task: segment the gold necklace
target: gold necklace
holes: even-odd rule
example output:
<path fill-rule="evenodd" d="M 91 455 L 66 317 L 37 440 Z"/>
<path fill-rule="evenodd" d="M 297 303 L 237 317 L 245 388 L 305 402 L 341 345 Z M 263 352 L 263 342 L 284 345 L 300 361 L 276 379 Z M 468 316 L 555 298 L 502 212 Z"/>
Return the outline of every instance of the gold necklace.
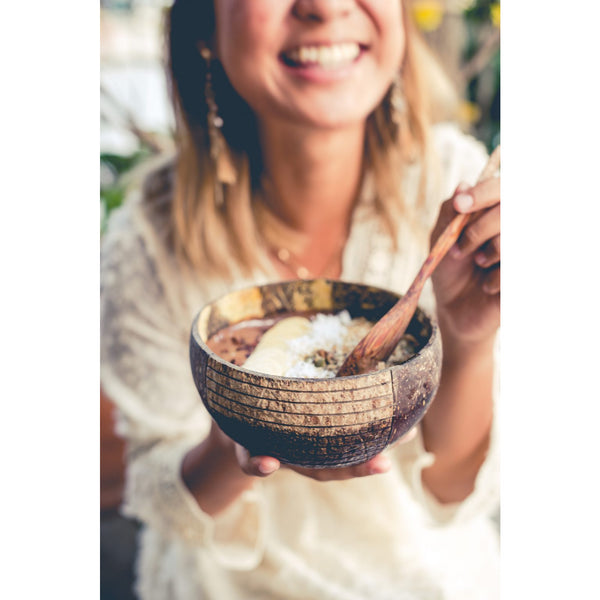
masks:
<path fill-rule="evenodd" d="M 300 279 L 312 279 L 313 277 L 312 273 L 304 266 L 296 262 L 291 253 L 287 248 L 280 248 L 276 249 L 273 249 L 276 257 L 280 262 L 282 264 L 292 271 Z"/>
<path fill-rule="evenodd" d="M 263 183 L 263 191 L 255 194 L 254 213 L 267 250 L 276 260 L 299 279 L 311 279 L 319 277 L 326 277 L 331 273 L 344 246 L 345 240 L 341 241 L 325 265 L 316 274 L 300 263 L 293 251 L 288 248 L 290 244 L 299 248 L 305 247 L 305 241 L 302 235 L 295 232 L 283 223 L 266 204 L 264 190 L 268 187 L 268 183 Z M 288 247 L 279 245 L 285 239 Z"/>
<path fill-rule="evenodd" d="M 272 252 L 279 262 L 291 271 L 300 279 L 312 279 L 318 277 L 326 277 L 333 267 L 337 260 L 339 252 L 343 246 L 342 244 L 333 254 L 331 258 L 320 271 L 318 275 L 313 273 L 299 262 L 286 247 L 272 248 Z"/>

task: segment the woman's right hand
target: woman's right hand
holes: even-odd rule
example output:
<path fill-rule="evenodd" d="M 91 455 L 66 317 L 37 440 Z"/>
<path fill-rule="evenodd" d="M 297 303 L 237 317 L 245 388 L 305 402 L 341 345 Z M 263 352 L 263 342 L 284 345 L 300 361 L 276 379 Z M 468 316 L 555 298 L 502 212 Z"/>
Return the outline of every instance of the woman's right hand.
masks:
<path fill-rule="evenodd" d="M 387 472 L 390 467 L 390 459 L 381 453 L 364 463 L 348 467 L 331 469 L 314 469 L 282 465 L 278 459 L 270 456 L 251 456 L 248 450 L 234 441 L 221 430 L 214 420 L 209 434 L 203 442 L 189 451 L 183 459 L 181 473 L 184 482 L 202 509 L 207 513 L 214 516 L 225 509 L 245 491 L 251 487 L 255 477 L 267 477 L 283 467 L 293 470 L 299 474 L 320 481 L 344 480 Z"/>
<path fill-rule="evenodd" d="M 267 456 L 251 456 L 247 449 L 242 446 L 226 435 L 213 419 L 209 438 L 217 445 L 231 452 L 235 458 L 240 469 L 247 475 L 259 477 L 264 477 L 273 473 L 280 468 L 280 461 L 273 457 Z"/>
<path fill-rule="evenodd" d="M 252 456 L 247 449 L 228 438 L 233 444 L 236 457 L 241 470 L 248 475 L 259 477 L 267 477 L 281 468 L 288 468 L 302 475 L 318 481 L 338 481 L 388 472 L 391 465 L 390 460 L 385 454 L 379 454 L 364 463 L 347 467 L 319 469 L 300 467 L 283 464 L 276 458 L 269 456 Z M 220 435 L 227 437 L 224 433 L 219 428 Z"/>

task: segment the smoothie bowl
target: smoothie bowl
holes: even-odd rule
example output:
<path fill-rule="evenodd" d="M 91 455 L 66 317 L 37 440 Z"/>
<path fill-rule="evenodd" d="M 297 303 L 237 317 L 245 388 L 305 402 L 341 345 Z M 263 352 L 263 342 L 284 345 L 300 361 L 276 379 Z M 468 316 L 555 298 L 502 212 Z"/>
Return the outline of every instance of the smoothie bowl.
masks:
<path fill-rule="evenodd" d="M 365 462 L 400 438 L 422 419 L 438 388 L 441 369 L 441 341 L 438 327 L 423 309 L 418 309 L 392 357 L 376 371 L 348 377 L 335 377 L 335 370 L 367 330 L 397 302 L 399 295 L 376 287 L 323 279 L 276 283 L 232 292 L 205 306 L 194 319 L 190 337 L 190 359 L 194 381 L 206 408 L 224 432 L 255 455 L 270 455 L 287 464 L 316 468 L 342 467 Z"/>

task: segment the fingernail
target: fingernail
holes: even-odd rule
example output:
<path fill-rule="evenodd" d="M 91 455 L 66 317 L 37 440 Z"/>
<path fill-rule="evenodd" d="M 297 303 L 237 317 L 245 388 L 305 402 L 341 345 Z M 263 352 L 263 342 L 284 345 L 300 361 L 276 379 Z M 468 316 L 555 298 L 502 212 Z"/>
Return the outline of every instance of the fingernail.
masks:
<path fill-rule="evenodd" d="M 456 209 L 462 212 L 469 210 L 474 204 L 474 200 L 472 196 L 468 194 L 463 193 L 459 193 L 456 197 L 455 195 L 454 204 Z"/>
<path fill-rule="evenodd" d="M 477 264 L 481 266 L 482 266 L 487 262 L 487 258 L 485 254 L 481 252 L 476 254 L 474 259 Z"/>
<path fill-rule="evenodd" d="M 486 282 L 482 284 L 482 287 L 483 291 L 488 294 L 495 294 L 499 292 L 499 291 L 496 286 L 493 285 Z"/>
<path fill-rule="evenodd" d="M 465 192 L 469 190 L 471 187 L 468 183 L 464 182 L 462 182 L 457 186 L 455 194 L 456 193 Z"/>
<path fill-rule="evenodd" d="M 451 257 L 457 259 L 462 257 L 462 252 L 459 246 L 455 243 L 450 249 L 449 253 Z"/>
<path fill-rule="evenodd" d="M 268 460 L 262 459 L 258 464 L 258 470 L 263 474 L 267 475 L 272 473 L 276 471 L 279 467 L 279 463 L 274 460 Z"/>
<path fill-rule="evenodd" d="M 375 462 L 371 464 L 369 470 L 371 474 L 378 474 L 387 472 L 391 466 L 391 462 L 389 458 L 385 455 L 381 455 L 377 457 Z"/>

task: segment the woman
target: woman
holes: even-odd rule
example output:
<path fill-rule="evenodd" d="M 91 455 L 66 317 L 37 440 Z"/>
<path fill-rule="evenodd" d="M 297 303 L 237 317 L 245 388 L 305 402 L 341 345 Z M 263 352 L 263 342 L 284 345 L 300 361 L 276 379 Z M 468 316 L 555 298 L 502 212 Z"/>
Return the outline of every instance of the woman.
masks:
<path fill-rule="evenodd" d="M 129 441 L 125 512 L 144 522 L 138 570 L 140 598 L 308 599 L 494 598 L 498 587 L 498 539 L 489 515 L 497 506 L 497 452 L 493 422 L 494 339 L 499 325 L 500 223 L 499 178 L 472 186 L 487 158 L 481 146 L 449 125 L 429 126 L 435 110 L 426 85 L 432 66 L 410 23 L 404 2 L 373 0 L 218 0 L 175 0 L 169 19 L 170 74 L 177 121 L 178 156 L 150 176 L 140 199 L 131 199 L 113 218 L 102 248 L 102 387 L 121 411 L 117 430 Z M 445 354 L 439 391 L 421 425 L 401 443 L 360 466 L 327 470 L 284 468 L 272 457 L 252 457 L 217 428 L 201 405 L 190 374 L 187 351 L 190 322 L 200 306 L 233 289 L 280 279 L 323 276 L 364 282 L 404 292 L 438 234 L 457 211 L 478 213 L 441 266 L 422 301 L 437 312 Z"/>

